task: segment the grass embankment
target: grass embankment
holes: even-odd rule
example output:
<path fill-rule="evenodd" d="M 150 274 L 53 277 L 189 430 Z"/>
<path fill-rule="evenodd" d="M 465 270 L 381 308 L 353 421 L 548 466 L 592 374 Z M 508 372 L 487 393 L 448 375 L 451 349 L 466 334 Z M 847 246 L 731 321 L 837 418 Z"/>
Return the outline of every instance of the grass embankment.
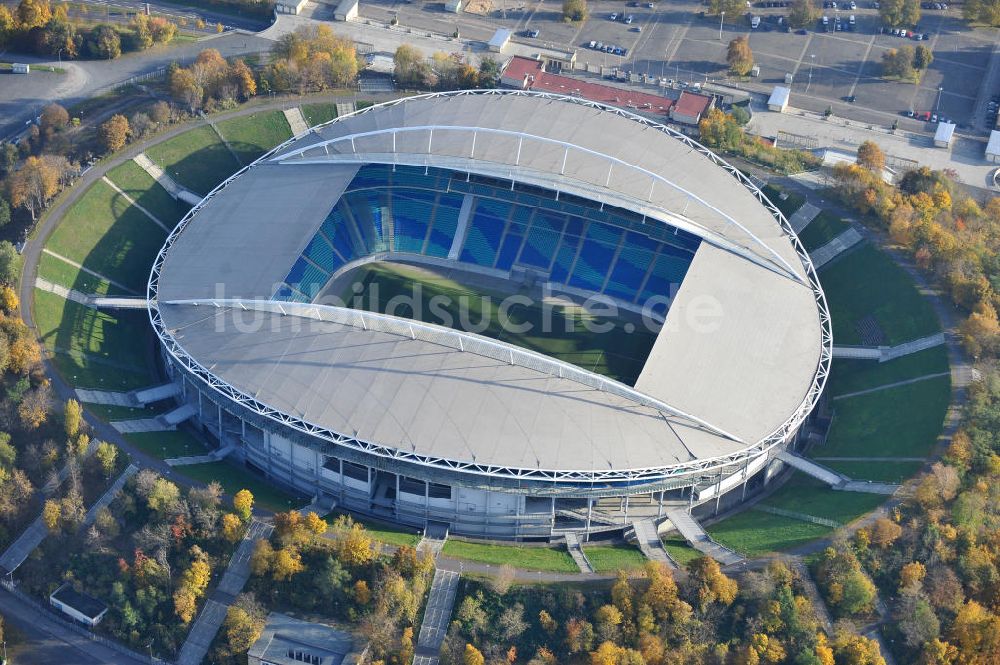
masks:
<path fill-rule="evenodd" d="M 337 118 L 336 103 L 316 103 L 314 104 L 302 104 L 301 111 L 307 123 L 311 127 Z"/>
<path fill-rule="evenodd" d="M 366 531 L 375 539 L 387 545 L 415 547 L 420 540 L 420 535 L 415 531 L 369 518 L 358 516 L 354 514 L 349 515 L 356 522 L 364 526 Z M 325 521 L 331 525 L 342 515 L 348 514 L 340 511 L 333 511 L 324 517 Z"/>
<path fill-rule="evenodd" d="M 161 459 L 166 459 L 196 455 L 203 455 L 209 452 L 201 442 L 191 434 L 182 430 L 172 431 L 125 434 L 127 440 L 141 450 L 151 456 Z M 178 467 L 179 472 L 184 473 L 188 467 Z"/>
<path fill-rule="evenodd" d="M 548 547 L 525 547 L 513 545 L 502 545 L 461 541 L 450 539 L 445 544 L 442 551 L 443 556 L 499 566 L 507 563 L 518 569 L 566 573 L 580 572 L 567 550 Z"/>
<path fill-rule="evenodd" d="M 161 186 L 139 166 L 133 161 L 129 160 L 110 171 L 107 175 L 108 179 L 121 189 L 137 203 L 155 216 L 170 229 L 189 211 L 190 207 L 180 200 L 176 200 Z"/>
<path fill-rule="evenodd" d="M 277 110 L 237 117 L 217 123 L 217 127 L 228 145 L 236 154 L 243 165 L 249 164 L 263 154 L 292 136 L 291 129 L 282 111 Z"/>
<path fill-rule="evenodd" d="M 850 225 L 840 218 L 824 210 L 819 213 L 798 235 L 805 248 L 809 251 L 819 248 L 848 229 Z"/>
<path fill-rule="evenodd" d="M 184 187 L 198 194 L 204 195 L 240 168 L 229 150 L 210 126 L 202 125 L 153 146 L 146 150 L 146 155 L 172 178 Z"/>
<path fill-rule="evenodd" d="M 232 496 L 241 489 L 248 489 L 254 496 L 255 506 L 276 512 L 298 508 L 308 502 L 305 498 L 294 496 L 279 489 L 270 482 L 251 473 L 226 462 L 214 462 L 178 467 L 177 472 L 206 484 L 214 480 L 219 482 L 228 496 Z"/>
<path fill-rule="evenodd" d="M 613 573 L 619 570 L 630 570 L 642 567 L 648 561 L 641 551 L 632 545 L 621 544 L 617 545 L 584 545 L 583 550 L 596 573 Z"/>

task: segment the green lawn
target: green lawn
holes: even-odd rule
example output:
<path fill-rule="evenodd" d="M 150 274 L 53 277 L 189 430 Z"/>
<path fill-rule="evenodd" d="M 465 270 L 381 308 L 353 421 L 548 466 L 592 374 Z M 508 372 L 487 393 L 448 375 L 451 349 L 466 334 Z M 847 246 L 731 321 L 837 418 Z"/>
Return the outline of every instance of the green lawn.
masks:
<path fill-rule="evenodd" d="M 285 511 L 299 508 L 308 501 L 304 498 L 291 495 L 279 489 L 263 478 L 227 462 L 216 462 L 177 467 L 175 472 L 206 484 L 214 480 L 219 482 L 227 495 L 231 497 L 241 489 L 247 489 L 253 494 L 255 506 L 275 512 Z"/>
<path fill-rule="evenodd" d="M 583 549 L 586 556 L 596 573 L 612 573 L 618 570 L 627 570 L 641 568 L 648 561 L 639 549 L 631 545 L 596 545 L 590 546 L 584 545 Z"/>
<path fill-rule="evenodd" d="M 887 499 L 883 495 L 836 491 L 817 480 L 803 474 L 796 472 L 786 483 L 773 494 L 762 500 L 761 504 L 778 508 L 836 521 L 841 524 L 846 524 L 873 510 Z"/>
<path fill-rule="evenodd" d="M 203 455 L 209 452 L 203 444 L 191 434 L 182 430 L 172 431 L 125 434 L 125 439 L 147 454 L 160 459 L 165 459 L 196 455 Z M 180 471 L 186 474 L 186 470 L 191 467 L 179 467 Z"/>
<path fill-rule="evenodd" d="M 758 511 L 752 509 L 737 514 L 713 525 L 707 529 L 708 533 L 720 543 L 750 557 L 754 557 L 795 547 L 829 534 L 833 530 L 828 527 Z"/>
<path fill-rule="evenodd" d="M 824 210 L 819 213 L 798 235 L 805 248 L 809 251 L 819 248 L 848 229 L 850 225 L 839 217 Z"/>
<path fill-rule="evenodd" d="M 191 207 L 181 201 L 175 199 L 147 173 L 133 161 L 129 160 L 109 172 L 107 177 L 134 200 L 169 227 L 175 225 L 188 211 Z"/>
<path fill-rule="evenodd" d="M 245 165 L 250 163 L 269 150 L 292 136 L 291 130 L 282 110 L 273 111 L 242 116 L 217 123 L 217 127 L 229 146 L 238 156 L 241 162 Z"/>
<path fill-rule="evenodd" d="M 547 313 L 539 306 L 515 305 L 509 309 L 510 321 L 515 324 L 528 324 L 527 332 L 512 333 L 509 326 L 502 326 L 499 308 L 504 296 L 480 287 L 468 287 L 452 279 L 402 265 L 373 264 L 365 267 L 353 281 L 365 285 L 364 308 L 385 313 L 389 302 L 397 296 L 403 296 L 410 303 L 415 296 L 414 283 L 422 286 L 418 313 L 409 305 L 394 308 L 390 313 L 459 328 L 461 320 L 460 305 L 464 301 L 468 303 L 467 319 L 476 325 L 485 318 L 490 324 L 480 334 L 501 340 L 563 360 L 632 385 L 639 376 L 656 336 L 639 324 L 632 333 L 626 332 L 624 321 L 592 316 L 577 308 L 552 307 Z M 613 323 L 614 327 L 605 333 L 584 328 L 583 316 L 594 324 Z M 339 296 L 350 305 L 354 291 Z M 545 314 L 551 316 L 548 328 L 552 331 L 545 333 Z M 370 294 L 375 293 L 372 284 L 378 284 L 376 303 Z M 440 311 L 447 311 L 449 316 L 440 318 L 436 314 Z M 480 296 L 488 296 L 486 304 Z"/>
<path fill-rule="evenodd" d="M 55 257 L 42 253 L 38 265 L 38 275 L 49 281 L 88 294 L 109 295 L 133 295 L 113 285 L 107 281 L 93 276 Z"/>
<path fill-rule="evenodd" d="M 166 232 L 104 182 L 96 182 L 69 210 L 49 239 L 46 246 L 53 251 L 76 262 L 105 277 L 116 281 L 138 292 L 144 291 L 150 268 L 166 236 Z"/>
<path fill-rule="evenodd" d="M 34 297 L 34 315 L 39 334 L 45 347 L 56 354 L 53 360 L 67 382 L 77 387 L 125 390 L 148 386 L 152 380 L 147 370 L 146 351 L 150 330 L 143 311 L 127 311 L 114 314 L 93 309 L 35 288 Z"/>
<path fill-rule="evenodd" d="M 311 127 L 335 119 L 337 115 L 335 103 L 317 103 L 315 104 L 302 104 L 301 109 L 302 113 L 307 123 Z"/>
<path fill-rule="evenodd" d="M 442 554 L 448 557 L 473 561 L 493 565 L 509 564 L 519 569 L 571 573 L 580 571 L 566 549 L 546 547 L 525 547 L 513 545 L 501 545 L 461 541 L 449 539 L 443 547 Z"/>
<path fill-rule="evenodd" d="M 203 196 L 240 168 L 211 126 L 202 125 L 151 147 L 145 153 L 170 176 L 183 186 Z"/>
<path fill-rule="evenodd" d="M 690 562 L 702 556 L 702 553 L 690 546 L 683 538 L 677 537 L 671 537 L 662 539 L 663 544 L 671 558 L 681 566 L 685 566 Z"/>
<path fill-rule="evenodd" d="M 892 462 L 870 461 L 858 462 L 828 461 L 824 460 L 820 463 L 834 470 L 845 474 L 853 479 L 895 483 L 899 484 L 916 474 L 923 467 L 924 462 Z"/>
<path fill-rule="evenodd" d="M 919 292 L 908 274 L 893 262 L 891 258 L 870 244 L 866 243 L 824 267 L 820 273 L 820 279 L 826 294 L 833 323 L 833 334 L 837 344 L 856 345 L 862 341 L 856 328 L 859 321 L 870 314 L 876 318 L 890 345 L 894 345 L 939 332 L 940 325 L 930 303 Z"/>
<path fill-rule="evenodd" d="M 950 377 L 945 376 L 916 383 L 840 400 L 834 402 L 834 419 L 826 445 L 812 448 L 811 455 L 821 457 L 923 457 L 928 455 L 941 431 L 950 398 Z"/>
<path fill-rule="evenodd" d="M 155 408 L 151 406 L 145 408 L 139 407 L 130 407 L 115 405 L 110 405 L 86 403 L 83 405 L 92 413 L 103 420 L 107 422 L 122 420 L 130 420 L 147 418 L 151 418 L 164 412 L 162 409 Z"/>
<path fill-rule="evenodd" d="M 795 192 L 786 192 L 772 185 L 767 185 L 762 190 L 771 202 L 788 218 L 805 203 L 805 197 Z M 788 197 L 783 200 L 781 196 L 784 192 Z"/>
<path fill-rule="evenodd" d="M 364 526 L 365 530 L 374 538 L 383 543 L 396 546 L 408 546 L 415 547 L 420 540 L 420 535 L 416 531 L 375 520 L 339 511 L 332 511 L 323 518 L 331 526 L 341 514 L 349 514 L 354 521 Z"/>
<path fill-rule="evenodd" d="M 832 365 L 827 394 L 834 396 L 846 394 L 920 377 L 949 371 L 947 351 L 943 344 L 923 351 L 882 363 L 872 361 L 835 359 Z"/>

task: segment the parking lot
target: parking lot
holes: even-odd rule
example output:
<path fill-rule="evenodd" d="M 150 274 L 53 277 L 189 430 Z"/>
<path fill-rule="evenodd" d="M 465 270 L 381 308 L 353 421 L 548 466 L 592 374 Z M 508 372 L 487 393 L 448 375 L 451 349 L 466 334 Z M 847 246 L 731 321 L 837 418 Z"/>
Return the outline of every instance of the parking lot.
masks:
<path fill-rule="evenodd" d="M 496 28 L 514 29 L 516 41 L 563 50 L 576 50 L 580 62 L 688 82 L 727 81 L 726 46 L 736 36 L 747 35 L 761 76 L 732 83 L 765 94 L 792 74 L 792 106 L 822 112 L 831 106 L 837 115 L 887 127 L 896 119 L 902 128 L 931 131 L 931 125 L 904 116 L 908 110 L 938 112 L 960 124 L 965 131 L 988 129 L 986 106 L 1000 82 L 1000 67 L 990 67 L 998 31 L 968 28 L 956 7 L 945 10 L 924 9 L 918 30 L 928 36 L 925 42 L 878 32 L 882 21 L 867 0 L 851 11 L 843 2 L 840 9 L 821 9 L 832 25 L 839 15 L 845 30 L 825 32 L 820 22 L 804 31 L 787 31 L 777 23 L 777 16 L 787 16 L 788 8 L 755 7 L 736 17 L 727 16 L 721 32 L 718 17 L 698 16 L 706 7 L 699 2 L 663 0 L 648 8 L 645 1 L 589 0 L 589 20 L 576 24 L 562 22 L 561 3 L 555 0 L 495 0 L 492 11 L 479 15 L 467 12 L 456 15 L 445 12 L 443 3 L 395 0 L 368 0 L 360 6 L 363 17 L 387 21 L 396 16 L 401 25 L 450 34 L 457 28 L 464 38 L 487 41 Z M 932 49 L 934 60 L 918 85 L 880 79 L 880 60 L 887 49 L 920 44 Z M 591 41 L 623 47 L 625 56 L 588 48 Z M 761 17 L 759 28 L 750 28 L 750 15 Z M 855 16 L 854 31 L 846 30 L 850 14 Z M 633 22 L 628 26 L 620 18 L 632 14 Z M 527 36 L 537 29 L 537 38 Z"/>

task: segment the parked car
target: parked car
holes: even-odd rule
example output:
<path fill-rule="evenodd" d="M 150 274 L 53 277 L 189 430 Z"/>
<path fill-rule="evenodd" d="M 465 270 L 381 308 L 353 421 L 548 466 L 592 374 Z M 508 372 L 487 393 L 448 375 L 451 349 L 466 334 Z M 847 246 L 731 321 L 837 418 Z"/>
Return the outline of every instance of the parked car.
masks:
<path fill-rule="evenodd" d="M 618 18 L 618 14 L 613 12 L 609 16 L 609 20 L 612 21 L 616 21 Z"/>
<path fill-rule="evenodd" d="M 750 23 L 751 29 L 757 29 L 760 25 L 760 17 L 758 16 L 753 16 L 751 19 Z"/>

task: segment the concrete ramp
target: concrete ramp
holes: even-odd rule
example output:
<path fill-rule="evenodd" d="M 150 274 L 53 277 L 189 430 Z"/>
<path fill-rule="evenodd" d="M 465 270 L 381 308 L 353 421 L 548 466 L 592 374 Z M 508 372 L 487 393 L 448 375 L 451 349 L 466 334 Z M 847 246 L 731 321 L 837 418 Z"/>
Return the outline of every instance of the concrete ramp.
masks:
<path fill-rule="evenodd" d="M 743 561 L 744 557 L 732 550 L 714 541 L 694 518 L 684 509 L 673 509 L 666 512 L 670 522 L 692 547 L 706 555 L 711 557 L 723 565 L 732 565 Z"/>
<path fill-rule="evenodd" d="M 169 412 L 159 416 L 168 426 L 175 427 L 186 420 L 197 415 L 197 409 L 193 406 L 189 404 L 184 404 Z"/>
<path fill-rule="evenodd" d="M 590 574 L 595 572 L 591 564 L 587 558 L 581 546 L 576 533 L 572 532 L 567 532 L 564 536 L 567 549 L 569 553 L 578 567 L 581 573 Z"/>
<path fill-rule="evenodd" d="M 830 261 L 843 252 L 857 244 L 863 239 L 859 232 L 855 228 L 851 227 L 819 248 L 809 253 L 816 270 Z"/>
<path fill-rule="evenodd" d="M 336 107 L 335 105 L 337 116 L 339 117 L 353 113 L 355 110 L 355 104 L 352 102 L 344 102 L 340 103 L 336 103 Z"/>
<path fill-rule="evenodd" d="M 777 458 L 794 468 L 833 487 L 839 486 L 845 483 L 850 482 L 850 478 L 842 474 L 832 470 L 814 461 L 788 451 L 782 451 L 777 456 Z"/>
<path fill-rule="evenodd" d="M 889 496 L 893 495 L 900 489 L 900 485 L 862 480 L 850 480 L 840 486 L 835 487 L 832 489 L 843 491 L 867 493 L 878 494 Z"/>
<path fill-rule="evenodd" d="M 298 136 L 307 132 L 309 128 L 300 108 L 297 106 L 292 108 L 283 110 L 284 115 L 294 136 Z"/>
<path fill-rule="evenodd" d="M 106 297 L 100 296 L 91 298 L 91 303 L 94 307 L 102 309 L 147 309 L 148 305 L 147 300 L 143 298 L 111 297 Z"/>
<path fill-rule="evenodd" d="M 436 568 L 426 605 L 422 624 L 420 628 L 417 646 L 418 655 L 428 658 L 426 662 L 436 664 L 438 660 L 438 655 L 449 625 L 457 592 L 459 573 Z"/>
<path fill-rule="evenodd" d="M 870 360 L 881 361 L 882 355 L 882 349 L 878 347 L 844 346 L 834 346 L 832 350 L 832 354 L 834 358 L 858 360 Z"/>
<path fill-rule="evenodd" d="M 137 406 L 132 397 L 131 393 L 126 392 L 80 389 L 75 390 L 78 399 L 83 403 L 132 407 Z"/>
<path fill-rule="evenodd" d="M 794 212 L 788 220 L 794 231 L 798 234 L 819 214 L 820 209 L 807 202 Z"/>
<path fill-rule="evenodd" d="M 182 187 L 163 171 L 161 167 L 153 162 L 145 153 L 141 153 L 133 158 L 133 161 L 142 168 L 152 177 L 174 198 L 182 201 L 192 206 L 196 205 L 201 202 L 202 197 Z"/>
<path fill-rule="evenodd" d="M 116 430 L 124 434 L 131 433 L 140 433 L 170 431 L 177 428 L 166 425 L 159 416 L 155 418 L 148 418 L 118 421 L 114 421 L 110 423 Z"/>
<path fill-rule="evenodd" d="M 639 548 L 647 559 L 663 563 L 675 568 L 676 564 L 668 555 L 659 536 L 656 525 L 652 518 L 647 518 L 633 521 L 631 525 Z"/>
<path fill-rule="evenodd" d="M 153 403 L 177 396 L 181 393 L 181 385 L 172 382 L 134 391 L 132 394 L 136 402 L 144 406 L 148 404 Z"/>

